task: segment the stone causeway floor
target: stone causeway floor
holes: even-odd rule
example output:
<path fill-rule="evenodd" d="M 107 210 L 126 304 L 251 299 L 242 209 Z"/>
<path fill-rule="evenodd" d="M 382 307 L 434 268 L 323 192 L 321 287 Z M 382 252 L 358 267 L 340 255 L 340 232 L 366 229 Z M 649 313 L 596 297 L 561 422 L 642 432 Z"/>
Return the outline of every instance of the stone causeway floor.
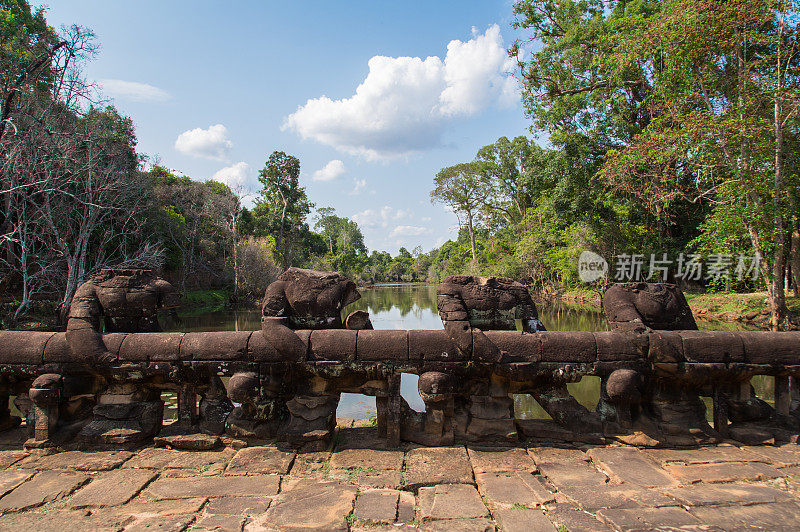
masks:
<path fill-rule="evenodd" d="M 721 445 L 694 449 L 638 449 L 624 446 L 564 447 L 536 442 L 511 448 L 470 446 L 435 448 L 408 446 L 399 451 L 386 448 L 371 427 L 354 427 L 351 420 L 340 426 L 332 452 L 296 452 L 273 445 L 251 446 L 230 445 L 213 451 L 184 451 L 149 446 L 135 451 L 71 451 L 49 454 L 33 454 L 17 449 L 0 450 L 0 530 L 59 531 L 111 530 L 226 531 L 319 530 L 543 531 L 674 530 L 800 530 L 800 445 L 768 446 Z"/>

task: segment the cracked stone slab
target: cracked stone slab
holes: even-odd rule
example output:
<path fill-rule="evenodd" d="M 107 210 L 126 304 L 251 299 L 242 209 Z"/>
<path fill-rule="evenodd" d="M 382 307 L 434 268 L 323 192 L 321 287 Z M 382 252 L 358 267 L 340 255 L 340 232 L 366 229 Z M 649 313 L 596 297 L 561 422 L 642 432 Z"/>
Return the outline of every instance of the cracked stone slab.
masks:
<path fill-rule="evenodd" d="M 777 469 L 765 463 L 751 462 L 742 463 L 729 462 L 725 463 L 701 464 L 688 465 L 671 463 L 664 466 L 665 470 L 683 484 L 690 484 L 700 482 L 731 482 L 739 480 L 761 480 L 780 477 L 782 473 Z"/>
<path fill-rule="evenodd" d="M 528 448 L 528 454 L 532 457 L 536 464 L 548 462 L 571 462 L 590 461 L 589 457 L 583 450 L 572 447 L 540 446 Z"/>
<path fill-rule="evenodd" d="M 399 489 L 402 485 L 402 472 L 399 470 L 386 470 L 366 468 L 361 468 L 357 469 L 331 469 L 327 478 L 356 484 L 361 487 L 372 488 L 378 488 Z"/>
<path fill-rule="evenodd" d="M 527 506 L 541 505 L 555 500 L 554 494 L 549 491 L 534 475 L 528 472 L 518 472 L 514 473 L 476 473 L 476 479 L 480 493 L 497 507 L 509 507 L 519 504 Z"/>
<path fill-rule="evenodd" d="M 694 449 L 646 449 L 641 452 L 657 462 L 663 465 L 674 462 L 681 462 L 688 465 L 699 464 L 736 462 L 763 461 L 763 459 L 749 451 L 732 445 L 720 444 L 722 445 L 712 446 Z"/>
<path fill-rule="evenodd" d="M 422 486 L 429 486 L 437 484 L 474 484 L 472 467 L 469 461 L 467 453 L 464 447 L 434 447 L 430 448 L 416 448 L 409 451 L 406 456 L 406 477 L 404 486 L 410 489 L 416 489 Z"/>
<path fill-rule="evenodd" d="M 327 476 L 330 466 L 329 461 L 331 453 L 327 451 L 317 451 L 313 452 L 298 453 L 295 458 L 289 474 L 293 477 L 318 478 L 323 478 Z"/>
<path fill-rule="evenodd" d="M 346 517 L 352 510 L 357 491 L 355 487 L 334 482 L 317 481 L 309 479 L 302 479 L 290 483 L 285 491 L 275 498 L 267 511 L 256 518 L 244 528 L 248 531 L 269 530 L 276 528 L 339 530 L 346 531 L 348 527 Z"/>
<path fill-rule="evenodd" d="M 570 531 L 595 532 L 608 532 L 611 530 L 607 525 L 600 521 L 591 514 L 570 503 L 556 503 L 547 505 L 547 512 L 549 517 L 558 527 L 562 527 Z"/>
<path fill-rule="evenodd" d="M 29 455 L 29 453 L 25 451 L 21 450 L 0 450 L 0 469 L 5 469 L 14 464 L 18 462 Z"/>
<path fill-rule="evenodd" d="M 704 519 L 702 522 L 685 510 L 675 506 L 670 507 L 626 509 L 601 509 L 597 515 L 621 531 L 644 530 L 682 529 L 710 523 Z"/>
<path fill-rule="evenodd" d="M 85 473 L 73 471 L 51 470 L 37 473 L 33 478 L 23 483 L 0 499 L 0 512 L 18 511 L 38 506 L 48 502 L 58 500 L 68 495 L 90 480 L 91 476 Z"/>
<path fill-rule="evenodd" d="M 402 469 L 404 458 L 404 452 L 395 450 L 369 449 L 345 449 L 345 450 L 334 452 L 331 456 L 330 464 L 332 469 L 350 469 L 371 467 L 375 469 L 392 470 L 398 470 Z"/>
<path fill-rule="evenodd" d="M 237 452 L 230 460 L 225 470 L 225 474 L 277 474 L 284 475 L 288 473 L 294 459 L 294 453 L 282 451 L 274 447 L 245 447 Z"/>
<path fill-rule="evenodd" d="M 782 531 L 797 530 L 797 524 L 800 519 L 800 505 L 795 502 L 786 502 L 782 503 L 759 504 L 744 506 L 699 507 L 690 509 L 691 513 L 702 522 L 720 527 L 725 530 L 757 530 Z"/>
<path fill-rule="evenodd" d="M 4 471 L 0 471 L 0 498 L 14 489 L 33 476 L 34 472 L 27 470 L 8 470 Z"/>
<path fill-rule="evenodd" d="M 786 445 L 774 446 L 765 445 L 759 446 L 747 446 L 742 448 L 752 454 L 762 458 L 765 461 L 777 467 L 783 467 L 796 466 L 800 465 L 800 445 L 794 444 L 784 444 Z"/>
<path fill-rule="evenodd" d="M 425 532 L 495 532 L 496 528 L 493 522 L 486 518 L 474 518 L 470 519 L 454 519 L 434 521 L 422 524 L 419 529 Z"/>
<path fill-rule="evenodd" d="M 126 525 L 124 529 L 125 532 L 149 532 L 153 530 L 157 530 L 165 532 L 182 532 L 193 523 L 196 517 L 193 513 L 186 515 L 160 515 L 138 518 L 131 523 Z"/>
<path fill-rule="evenodd" d="M 468 453 L 474 472 L 479 473 L 518 472 L 528 472 L 532 473 L 536 472 L 536 466 L 528 453 L 523 448 L 491 449 L 468 448 Z"/>
<path fill-rule="evenodd" d="M 234 515 L 253 516 L 261 514 L 267 510 L 271 502 L 271 498 L 259 497 L 221 497 L 210 499 L 204 509 L 206 514 L 221 515 Z"/>
<path fill-rule="evenodd" d="M 68 500 L 67 505 L 72 508 L 97 507 L 122 505 L 129 501 L 139 493 L 141 489 L 157 476 L 156 472 L 144 469 L 138 470 L 130 470 L 120 469 L 103 473 L 79 490 Z"/>
<path fill-rule="evenodd" d="M 500 527 L 503 532 L 555 532 L 556 528 L 553 524 L 543 513 L 539 508 L 506 508 L 495 512 L 495 518 Z"/>
<path fill-rule="evenodd" d="M 177 458 L 182 451 L 163 448 L 157 448 L 152 447 L 143 449 L 121 466 L 124 468 L 164 469 L 169 463 Z"/>
<path fill-rule="evenodd" d="M 679 483 L 637 449 L 628 447 L 591 448 L 586 454 L 597 464 L 614 480 L 621 483 L 628 483 L 648 487 L 668 487 L 675 486 Z"/>
<path fill-rule="evenodd" d="M 590 486 L 605 486 L 608 480 L 606 476 L 595 468 L 592 464 L 582 461 L 573 461 L 569 462 L 555 462 L 537 463 L 538 467 L 541 474 L 545 476 L 559 489 L 563 486 L 589 485 Z"/>
<path fill-rule="evenodd" d="M 672 506 L 678 505 L 674 499 L 666 495 L 661 488 L 653 489 L 635 485 L 621 485 L 609 484 L 602 486 L 577 484 L 577 485 L 561 485 L 558 491 L 570 500 L 575 502 L 585 510 L 592 512 L 602 508 L 634 508 Z"/>
<path fill-rule="evenodd" d="M 386 489 L 371 489 L 359 493 L 355 503 L 353 514 L 357 522 L 368 524 L 387 524 L 395 522 L 397 515 L 398 503 L 400 494 L 400 490 Z"/>
<path fill-rule="evenodd" d="M 97 451 L 93 452 L 83 451 L 67 451 L 59 453 L 39 456 L 30 456 L 17 463 L 17 467 L 41 470 L 68 469 L 82 471 L 104 471 L 117 468 L 134 455 L 127 451 Z"/>
<path fill-rule="evenodd" d="M 423 520 L 428 519 L 432 520 L 485 517 L 488 512 L 478 492 L 474 486 L 465 484 L 439 484 L 432 487 L 423 487 L 419 489 L 417 504 L 418 517 Z"/>
<path fill-rule="evenodd" d="M 254 475 L 240 476 L 199 476 L 188 478 L 158 478 L 145 489 L 144 494 L 150 499 L 175 499 L 201 497 L 251 496 L 269 496 L 277 494 L 280 483 L 280 477 L 276 475 Z"/>
<path fill-rule="evenodd" d="M 242 516 L 221 514 L 215 515 L 205 515 L 198 517 L 191 527 L 191 532 L 240 532 L 248 518 Z"/>
<path fill-rule="evenodd" d="M 689 486 L 670 489 L 665 492 L 686 506 L 724 505 L 737 504 L 748 504 L 781 502 L 792 500 L 792 496 L 786 492 L 766 486 L 751 484 L 723 484 L 707 485 L 703 483 Z"/>

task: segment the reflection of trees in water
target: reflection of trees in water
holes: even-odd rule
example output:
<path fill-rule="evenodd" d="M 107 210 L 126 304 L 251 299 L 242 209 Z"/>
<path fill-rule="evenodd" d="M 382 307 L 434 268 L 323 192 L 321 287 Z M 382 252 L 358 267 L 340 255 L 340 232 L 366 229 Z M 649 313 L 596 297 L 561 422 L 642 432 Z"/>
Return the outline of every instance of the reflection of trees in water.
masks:
<path fill-rule="evenodd" d="M 436 302 L 436 285 L 393 285 L 391 286 L 378 286 L 361 289 L 362 298 L 347 307 L 342 311 L 344 316 L 355 310 L 370 310 L 374 313 L 391 311 L 393 307 L 398 309 L 403 318 L 410 314 L 416 318 L 421 319 L 430 312 L 437 313 Z"/>
<path fill-rule="evenodd" d="M 553 331 L 603 331 L 608 330 L 608 324 L 602 312 L 590 309 L 572 306 L 557 302 L 545 304 L 537 304 L 539 312 L 540 319 L 547 329 Z"/>

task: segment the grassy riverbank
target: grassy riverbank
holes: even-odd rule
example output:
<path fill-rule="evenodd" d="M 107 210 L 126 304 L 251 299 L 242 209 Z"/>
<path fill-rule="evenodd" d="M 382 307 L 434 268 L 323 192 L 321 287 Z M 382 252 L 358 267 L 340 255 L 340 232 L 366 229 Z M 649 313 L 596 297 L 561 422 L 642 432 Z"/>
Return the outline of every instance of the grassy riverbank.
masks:
<path fill-rule="evenodd" d="M 766 292 L 755 292 L 751 293 L 685 293 L 686 298 L 696 318 L 708 322 L 735 323 L 742 323 L 759 328 L 768 328 L 768 322 L 770 313 Z M 577 289 L 559 294 L 547 294 L 545 298 L 557 298 L 569 303 L 581 306 L 587 306 L 601 308 L 600 292 L 581 289 Z M 787 294 L 787 305 L 793 318 L 794 323 L 800 322 L 800 298 Z"/>

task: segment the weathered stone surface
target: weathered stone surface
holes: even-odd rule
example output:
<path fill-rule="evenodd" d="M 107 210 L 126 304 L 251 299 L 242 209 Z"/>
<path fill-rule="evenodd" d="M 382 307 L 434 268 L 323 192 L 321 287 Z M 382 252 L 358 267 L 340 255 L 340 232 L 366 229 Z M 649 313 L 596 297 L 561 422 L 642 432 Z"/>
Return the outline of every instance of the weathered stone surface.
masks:
<path fill-rule="evenodd" d="M 200 511 L 207 499 L 204 497 L 200 497 L 180 499 L 172 499 L 156 500 L 148 497 L 146 493 L 142 493 L 132 501 L 125 505 L 120 507 L 113 507 L 100 509 L 92 512 L 94 515 L 100 514 L 117 515 L 126 517 L 130 516 L 139 517 L 157 515 L 189 515 Z"/>
<path fill-rule="evenodd" d="M 537 464 L 541 474 L 546 476 L 554 485 L 560 489 L 564 486 L 604 486 L 607 481 L 607 477 L 596 469 L 589 463 L 580 461 L 581 462 L 546 462 Z"/>
<path fill-rule="evenodd" d="M 407 523 L 413 521 L 415 518 L 415 498 L 414 494 L 407 491 L 400 491 L 399 496 L 397 512 L 397 523 Z"/>
<path fill-rule="evenodd" d="M 660 489 L 652 489 L 634 485 L 621 485 L 609 484 L 602 486 L 587 484 L 566 484 L 559 486 L 559 495 L 563 495 L 580 506 L 585 510 L 593 512 L 602 508 L 627 508 L 673 506 L 677 504 L 674 499 L 668 496 Z"/>
<path fill-rule="evenodd" d="M 32 479 L 25 482 L 0 499 L 0 512 L 18 511 L 38 506 L 47 502 L 58 500 L 68 495 L 91 479 L 90 475 L 72 471 L 65 471 L 52 470 L 37 473 Z"/>
<path fill-rule="evenodd" d="M 373 449 L 346 449 L 334 453 L 331 457 L 330 464 L 332 469 L 350 469 L 371 467 L 375 469 L 388 470 L 400 470 L 403 465 L 404 455 L 402 451 Z"/>
<path fill-rule="evenodd" d="M 293 477 L 319 478 L 326 476 L 329 469 L 329 461 L 331 453 L 327 451 L 317 451 L 313 452 L 301 452 L 296 455 L 289 474 Z"/>
<path fill-rule="evenodd" d="M 503 532 L 554 532 L 555 528 L 551 521 L 544 515 L 540 509 L 532 508 L 506 508 L 495 512 L 495 517 L 499 526 Z"/>
<path fill-rule="evenodd" d="M 166 467 L 169 463 L 177 458 L 181 453 L 181 451 L 161 448 L 145 448 L 139 452 L 129 460 L 122 465 L 123 468 L 131 468 L 162 469 Z"/>
<path fill-rule="evenodd" d="M 89 514 L 83 510 L 69 510 L 49 508 L 20 512 L 0 514 L 0 530 L 17 531 L 47 531 L 70 532 L 84 532 L 88 530 L 109 532 L 122 530 L 124 522 L 133 521 L 129 516 L 123 516 L 107 514 Z"/>
<path fill-rule="evenodd" d="M 594 463 L 598 464 L 611 478 L 617 481 L 649 487 L 664 487 L 677 485 L 677 481 L 658 467 L 637 449 L 624 447 L 592 448 L 587 453 L 592 459 Z"/>
<path fill-rule="evenodd" d="M 420 528 L 424 532 L 494 532 L 496 529 L 491 520 L 484 518 L 475 518 L 473 519 L 458 519 L 438 520 L 427 523 L 423 523 Z"/>
<path fill-rule="evenodd" d="M 789 493 L 766 486 L 750 484 L 723 484 L 707 485 L 702 483 L 694 485 L 669 489 L 665 492 L 685 506 L 701 506 L 735 504 L 748 504 L 782 502 L 793 499 Z"/>
<path fill-rule="evenodd" d="M 197 476 L 189 480 L 182 478 L 159 478 L 147 487 L 144 492 L 145 496 L 154 499 L 174 499 L 200 497 L 253 496 L 268 496 L 277 494 L 281 477 L 274 475 L 248 475 L 246 476 Z"/>
<path fill-rule="evenodd" d="M 246 520 L 245 517 L 234 515 L 218 514 L 220 515 L 205 515 L 201 516 L 192 524 L 191 528 L 192 532 L 241 532 L 243 526 Z"/>
<path fill-rule="evenodd" d="M 474 484 L 472 469 L 465 447 L 440 447 L 438 448 L 416 448 L 408 452 L 406 456 L 406 478 L 404 485 L 411 489 L 438 484 Z"/>
<path fill-rule="evenodd" d="M 145 516 L 137 518 L 131 523 L 124 527 L 125 532 L 142 532 L 156 530 L 167 532 L 181 532 L 187 528 L 197 517 L 193 514 L 186 515 L 165 515 Z"/>
<path fill-rule="evenodd" d="M 32 471 L 16 470 L 9 470 L 0 472 L 0 498 L 33 476 Z"/>
<path fill-rule="evenodd" d="M 398 490 L 386 489 L 374 489 L 361 492 L 356 500 L 353 514 L 357 522 L 361 522 L 369 524 L 394 523 L 397 514 L 397 509 L 400 492 Z"/>
<path fill-rule="evenodd" d="M 213 449 L 221 445 L 221 439 L 218 435 L 214 435 L 201 433 L 192 433 L 190 434 L 184 434 L 161 436 L 154 438 L 154 444 L 158 446 L 164 446 L 176 449 L 184 450 L 205 451 Z"/>
<path fill-rule="evenodd" d="M 235 456 L 231 459 L 225 470 L 225 474 L 278 474 L 282 475 L 287 474 L 294 458 L 294 453 L 285 452 L 273 447 L 245 447 L 237 452 Z"/>
<path fill-rule="evenodd" d="M 544 487 L 537 477 L 527 472 L 507 472 L 505 473 L 476 473 L 476 479 L 480 493 L 499 508 L 517 505 L 533 506 L 547 503 L 555 499 L 554 495 Z"/>
<path fill-rule="evenodd" d="M 741 448 L 730 445 L 719 445 L 694 449 L 646 449 L 641 452 L 659 463 L 664 464 L 675 462 L 681 462 L 687 464 L 699 464 L 729 462 L 736 462 L 759 461 L 760 459 L 751 452 Z"/>
<path fill-rule="evenodd" d="M 364 467 L 349 469 L 331 469 L 327 478 L 353 483 L 365 488 L 382 488 L 397 489 L 402 486 L 402 474 L 400 470 L 390 470 L 376 469 L 369 466 Z"/>
<path fill-rule="evenodd" d="M 528 449 L 529 453 L 537 464 L 547 462 L 572 462 L 589 461 L 590 457 L 585 454 L 582 450 L 572 447 L 535 446 Z"/>
<path fill-rule="evenodd" d="M 556 503 L 547 505 L 547 510 L 548 516 L 552 521 L 560 530 L 565 529 L 569 531 L 592 532 L 607 532 L 611 529 L 592 515 L 569 503 Z"/>
<path fill-rule="evenodd" d="M 738 480 L 761 480 L 780 477 L 781 473 L 778 469 L 763 463 L 750 462 L 746 463 L 729 462 L 727 463 L 701 464 L 684 465 L 680 464 L 668 464 L 664 466 L 665 470 L 683 484 L 688 484 L 698 482 L 730 482 Z"/>
<path fill-rule="evenodd" d="M 5 469 L 14 464 L 18 462 L 27 456 L 28 456 L 28 452 L 21 450 L 4 450 L 0 452 L 0 469 Z"/>
<path fill-rule="evenodd" d="M 439 484 L 432 487 L 423 487 L 419 489 L 418 498 L 418 518 L 430 520 L 484 517 L 489 514 L 477 490 L 472 485 L 458 484 Z"/>
<path fill-rule="evenodd" d="M 125 451 L 101 451 L 97 452 L 79 451 L 68 451 L 64 452 L 40 456 L 29 456 L 16 465 L 20 467 L 40 470 L 63 469 L 69 469 L 83 471 L 106 471 L 118 467 L 131 457 L 133 453 Z"/>
<path fill-rule="evenodd" d="M 699 507 L 690 509 L 691 513 L 703 523 L 712 524 L 726 530 L 751 530 L 784 531 L 797 530 L 797 524 L 800 520 L 800 505 L 795 502 L 783 502 L 785 503 L 760 504 L 741 506 Z"/>
<path fill-rule="evenodd" d="M 118 469 L 100 474 L 96 479 L 81 489 L 68 500 L 67 505 L 72 508 L 115 506 L 124 504 L 133 498 L 148 483 L 156 477 L 156 473 L 147 469 L 135 470 Z"/>
<path fill-rule="evenodd" d="M 520 448 L 500 449 L 488 449 L 468 448 L 468 452 L 471 464 L 475 473 L 520 472 L 528 472 L 532 473 L 536 471 L 536 466 L 525 450 Z"/>
<path fill-rule="evenodd" d="M 227 449 L 220 451 L 205 451 L 193 452 L 179 451 L 172 460 L 167 463 L 165 467 L 172 469 L 218 469 L 222 470 L 236 452 L 234 449 Z"/>
<path fill-rule="evenodd" d="M 779 446 L 753 446 L 745 447 L 742 449 L 756 456 L 776 467 L 784 467 L 800 465 L 800 445 L 793 443 Z"/>
<path fill-rule="evenodd" d="M 664 507 L 658 508 L 614 509 L 602 509 L 597 515 L 621 531 L 636 530 L 670 530 L 701 525 L 710 521 L 703 520 L 702 522 L 680 507 Z"/>
<path fill-rule="evenodd" d="M 206 514 L 219 515 L 254 516 L 262 513 L 267 510 L 271 502 L 271 498 L 259 497 L 250 497 L 232 496 L 228 497 L 213 498 L 209 500 L 204 509 Z"/>
<path fill-rule="evenodd" d="M 321 482 L 309 480 L 301 480 L 293 483 L 275 499 L 268 510 L 246 526 L 245 531 L 268 530 L 272 527 L 285 529 L 308 530 L 314 529 L 335 530 L 347 530 L 346 516 L 352 511 L 356 493 L 356 487 L 330 482 Z"/>

